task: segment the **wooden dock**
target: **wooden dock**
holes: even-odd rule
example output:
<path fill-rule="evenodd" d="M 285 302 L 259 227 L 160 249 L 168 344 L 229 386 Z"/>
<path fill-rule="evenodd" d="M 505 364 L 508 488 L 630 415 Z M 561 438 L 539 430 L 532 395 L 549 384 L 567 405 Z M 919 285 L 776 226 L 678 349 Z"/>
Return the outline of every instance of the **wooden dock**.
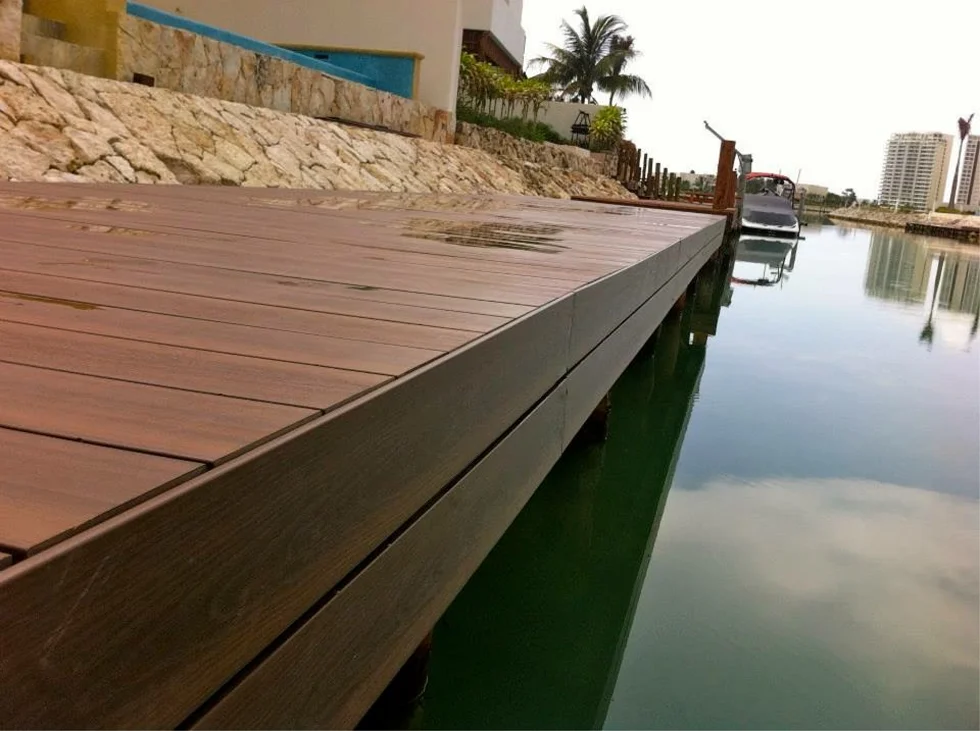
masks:
<path fill-rule="evenodd" d="M 372 194 L 164 186 L 89 186 L 0 183 L 0 617 L 0 727 L 349 727 L 357 723 L 508 526 L 595 406 L 723 241 L 724 216 L 534 198 Z"/>

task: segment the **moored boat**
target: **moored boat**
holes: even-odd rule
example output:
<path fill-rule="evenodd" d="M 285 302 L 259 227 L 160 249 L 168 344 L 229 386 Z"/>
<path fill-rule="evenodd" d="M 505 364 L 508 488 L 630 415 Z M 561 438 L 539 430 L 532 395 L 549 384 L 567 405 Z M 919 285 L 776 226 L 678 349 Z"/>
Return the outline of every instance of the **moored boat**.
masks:
<path fill-rule="evenodd" d="M 765 235 L 795 238 L 800 234 L 800 221 L 794 208 L 795 184 L 788 177 L 778 174 L 760 172 L 747 174 L 745 195 L 742 204 L 741 226 L 743 231 Z"/>

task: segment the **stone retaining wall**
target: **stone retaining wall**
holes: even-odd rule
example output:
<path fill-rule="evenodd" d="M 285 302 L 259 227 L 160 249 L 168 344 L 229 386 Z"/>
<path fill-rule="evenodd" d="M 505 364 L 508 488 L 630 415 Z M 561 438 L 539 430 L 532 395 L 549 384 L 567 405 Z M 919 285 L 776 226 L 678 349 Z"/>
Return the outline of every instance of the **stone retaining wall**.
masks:
<path fill-rule="evenodd" d="M 831 218 L 845 221 L 897 228 L 904 228 L 907 223 L 916 223 L 957 228 L 980 228 L 980 216 L 976 215 L 941 213 L 911 213 L 897 212 L 887 208 L 853 207 L 833 209 L 825 214 Z"/>
<path fill-rule="evenodd" d="M 573 195 L 624 196 L 630 195 L 613 180 L 572 169 L 493 155 L 488 152 L 322 121 L 306 116 L 58 70 L 0 61 L 0 180 L 155 183 L 199 183 L 296 188 L 481 194 L 494 192 L 561 197 Z"/>
<path fill-rule="evenodd" d="M 596 153 L 571 145 L 558 145 L 550 143 L 538 143 L 518 138 L 499 130 L 463 122 L 459 122 L 456 127 L 455 144 L 487 151 L 507 159 L 517 159 L 536 164 L 572 170 L 589 175 L 602 175 L 613 176 L 616 163 L 614 156 Z"/>
<path fill-rule="evenodd" d="M 132 81 L 137 73 L 152 77 L 156 86 L 175 91 L 315 117 L 335 117 L 417 135 L 427 140 L 449 142 L 452 138 L 452 119 L 449 113 L 418 101 L 376 90 L 274 57 L 264 55 L 221 41 L 128 15 L 122 15 L 119 19 L 117 80 Z"/>

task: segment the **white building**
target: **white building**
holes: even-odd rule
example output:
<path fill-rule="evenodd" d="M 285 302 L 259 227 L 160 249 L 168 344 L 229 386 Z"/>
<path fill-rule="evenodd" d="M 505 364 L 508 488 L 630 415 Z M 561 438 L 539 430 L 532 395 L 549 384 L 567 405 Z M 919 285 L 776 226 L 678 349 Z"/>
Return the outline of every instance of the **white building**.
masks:
<path fill-rule="evenodd" d="M 463 47 L 483 60 L 488 61 L 515 74 L 519 73 L 523 67 L 526 41 L 526 37 L 522 24 L 523 0 L 462 0 Z"/>
<path fill-rule="evenodd" d="M 969 135 L 964 146 L 965 152 L 961 162 L 959 178 L 955 199 L 955 206 L 961 210 L 980 211 L 980 135 Z"/>
<path fill-rule="evenodd" d="M 930 133 L 912 132 L 893 134 L 888 142 L 882 168 L 879 202 L 883 205 L 894 206 L 909 206 L 918 211 L 931 211 L 942 203 L 949 169 L 953 140 L 951 135 L 934 132 Z"/>

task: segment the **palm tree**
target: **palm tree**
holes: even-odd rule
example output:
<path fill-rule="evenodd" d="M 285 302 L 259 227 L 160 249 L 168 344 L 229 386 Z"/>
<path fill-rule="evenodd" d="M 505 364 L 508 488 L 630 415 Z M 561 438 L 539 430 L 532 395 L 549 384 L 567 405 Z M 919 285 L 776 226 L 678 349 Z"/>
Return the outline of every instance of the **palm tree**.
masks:
<path fill-rule="evenodd" d="M 949 203 L 949 208 L 955 208 L 956 191 L 958 180 L 963 144 L 966 137 L 970 134 L 971 128 L 971 124 L 974 114 L 971 113 L 967 119 L 959 118 L 958 123 L 960 135 L 960 143 L 954 173 L 952 188 Z"/>
<path fill-rule="evenodd" d="M 624 36 L 615 35 L 610 42 L 610 55 L 615 57 L 612 66 L 611 73 L 598 81 L 599 87 L 610 93 L 609 106 L 613 106 L 616 93 L 622 96 L 634 94 L 646 97 L 652 96 L 652 92 L 646 82 L 639 76 L 623 73 L 625 66 L 631 61 L 639 57 L 640 53 L 634 47 L 635 40 L 632 35 Z"/>
<path fill-rule="evenodd" d="M 555 86 L 565 95 L 583 103 L 591 101 L 596 87 L 609 91 L 613 95 L 631 93 L 650 94 L 649 88 L 641 78 L 621 73 L 626 64 L 639 54 L 633 48 L 633 39 L 624 35 L 627 27 L 624 21 L 616 15 L 601 15 L 592 22 L 586 7 L 574 11 L 579 19 L 579 29 L 574 28 L 565 20 L 561 26 L 564 37 L 564 45 L 547 44 L 550 55 L 535 58 L 530 62 L 530 66 L 545 66 L 545 71 L 537 77 Z"/>

